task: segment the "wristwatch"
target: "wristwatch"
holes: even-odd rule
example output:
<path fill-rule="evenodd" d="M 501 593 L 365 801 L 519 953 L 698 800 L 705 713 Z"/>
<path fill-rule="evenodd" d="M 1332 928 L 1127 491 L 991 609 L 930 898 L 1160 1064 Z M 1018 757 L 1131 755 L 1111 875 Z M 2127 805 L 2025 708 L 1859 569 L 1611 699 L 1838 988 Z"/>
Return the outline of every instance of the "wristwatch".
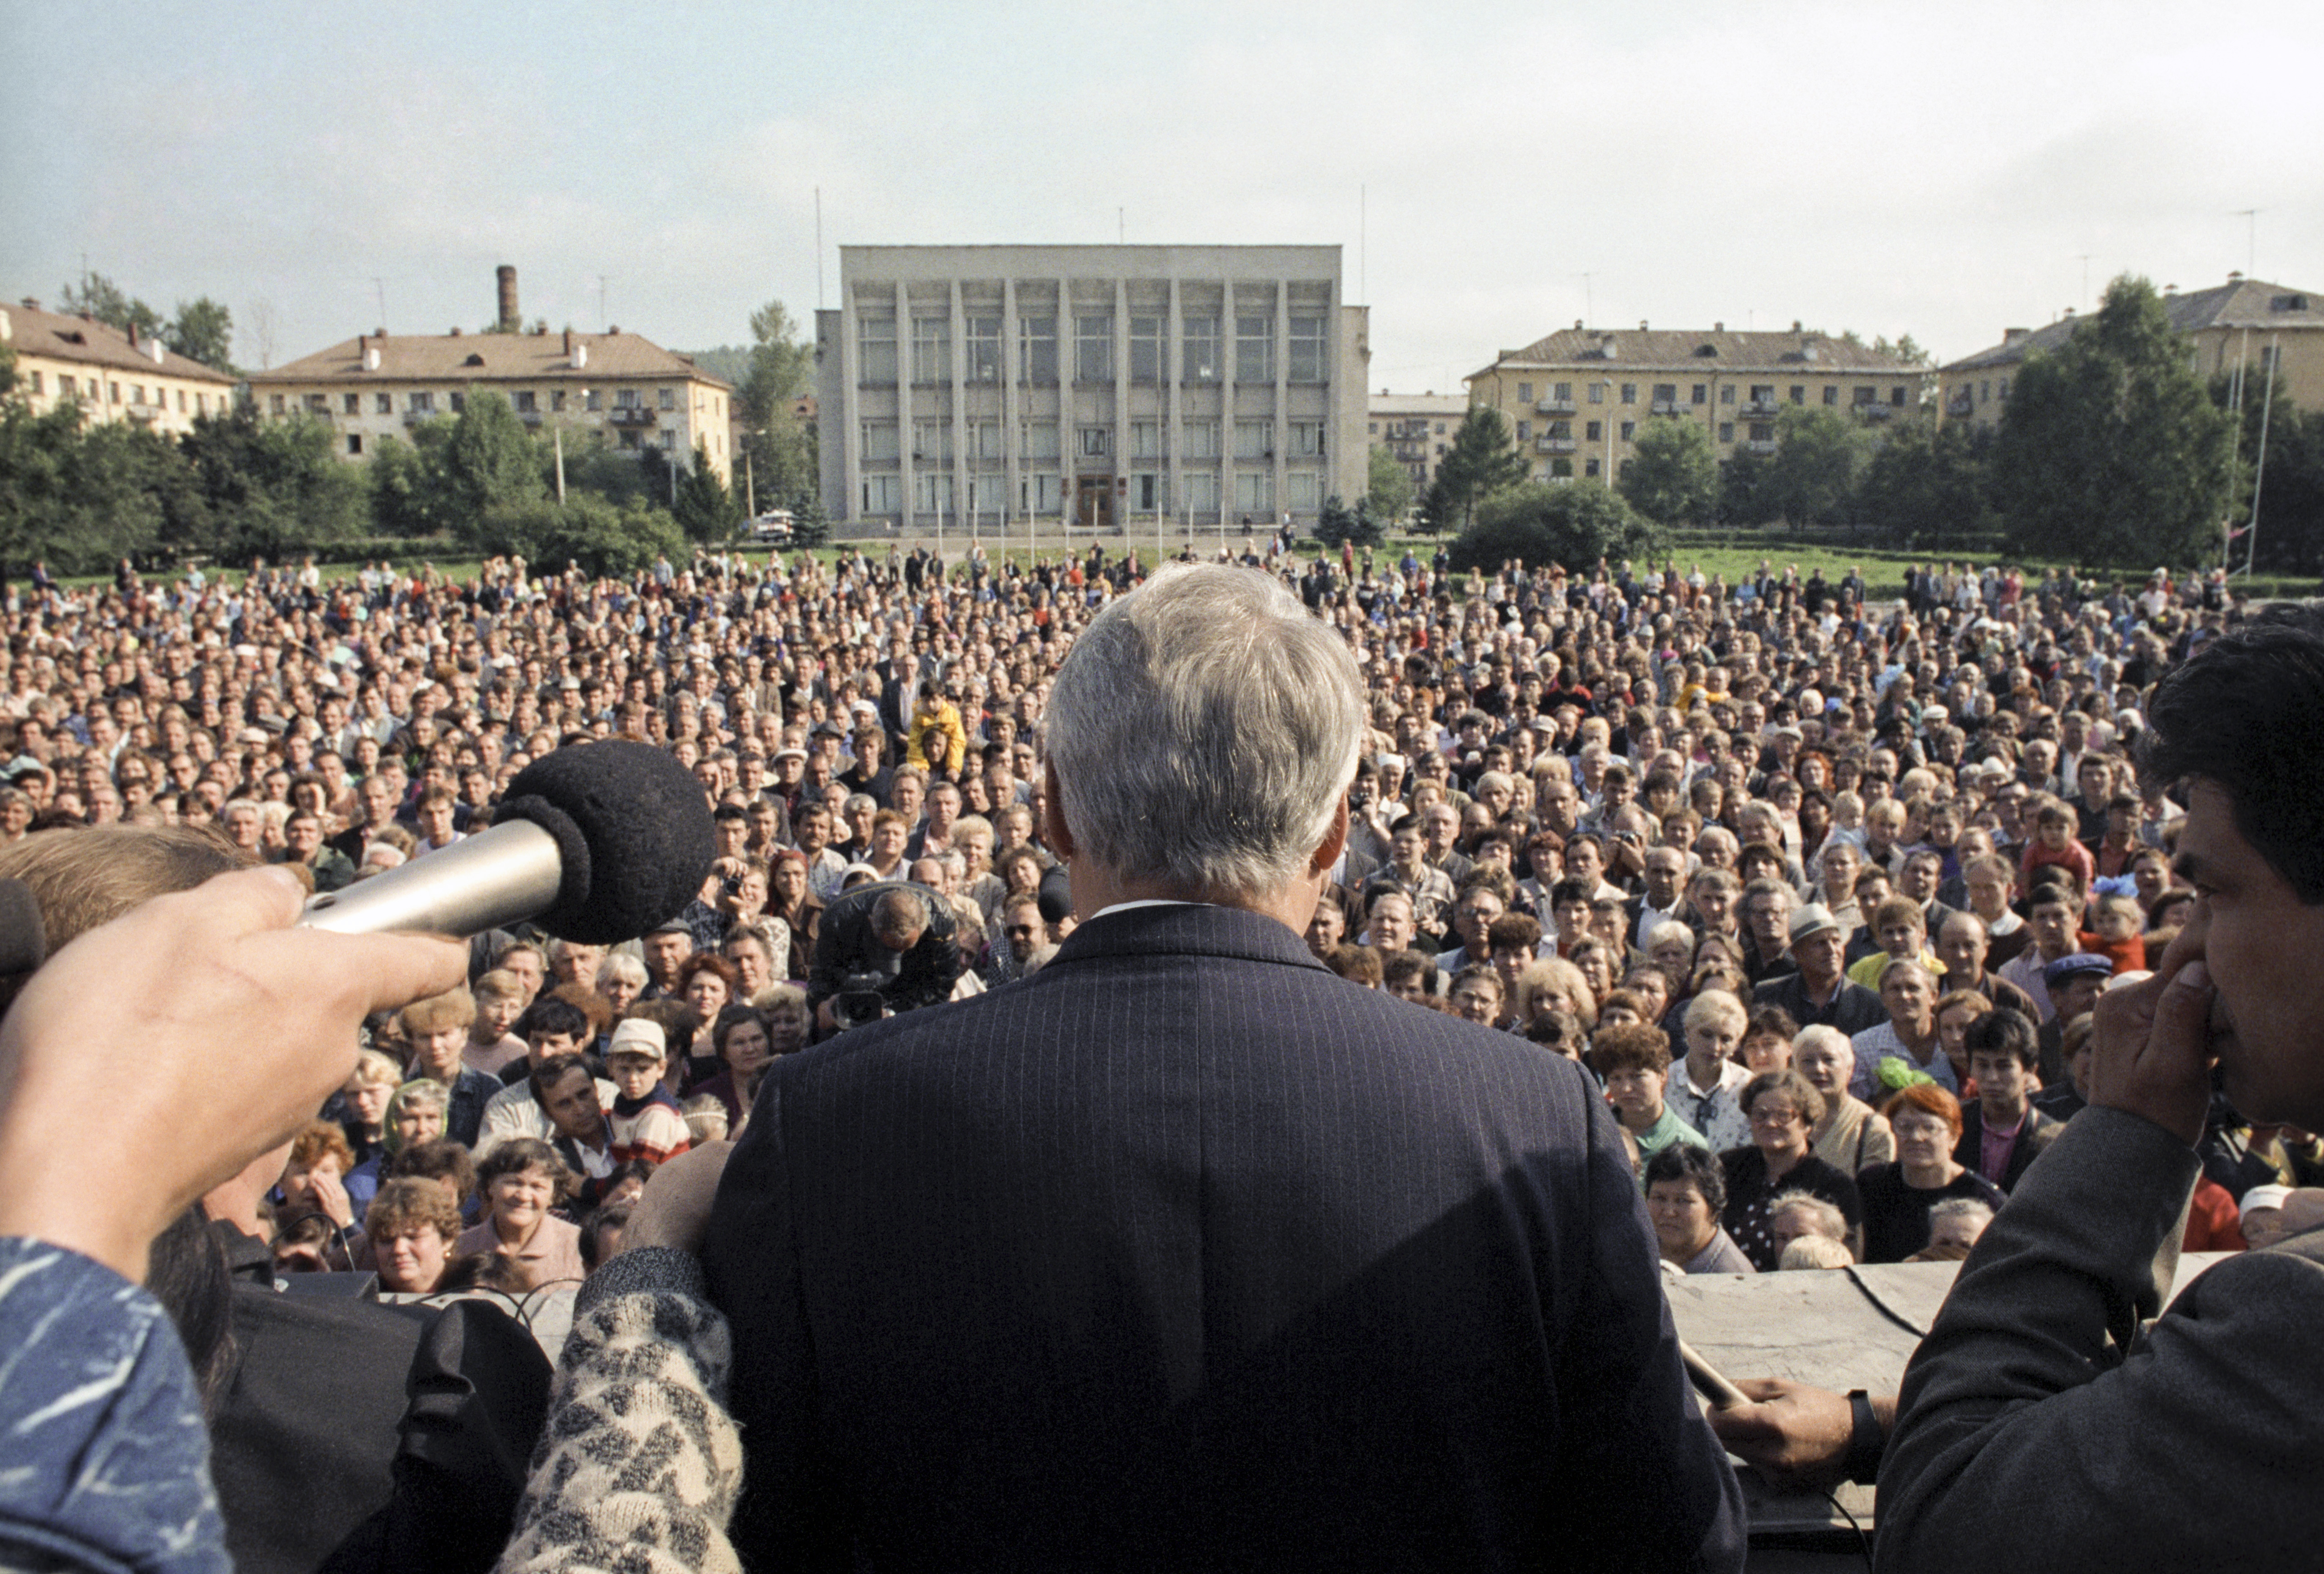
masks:
<path fill-rule="evenodd" d="M 1851 1433 L 1843 1469 L 1847 1479 L 1860 1486 L 1875 1484 L 1886 1441 L 1867 1390 L 1858 1388 L 1847 1394 L 1851 1413 Z"/>

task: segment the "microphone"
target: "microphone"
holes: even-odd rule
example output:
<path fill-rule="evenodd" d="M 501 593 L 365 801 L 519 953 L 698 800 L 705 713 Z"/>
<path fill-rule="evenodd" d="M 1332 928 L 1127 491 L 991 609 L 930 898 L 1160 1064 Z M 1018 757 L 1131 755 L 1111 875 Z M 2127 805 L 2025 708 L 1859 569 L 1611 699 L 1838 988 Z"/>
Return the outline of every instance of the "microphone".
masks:
<path fill-rule="evenodd" d="M 715 853 L 715 827 L 699 783 L 674 757 L 648 743 L 604 741 L 562 748 L 541 757 L 513 778 L 492 827 L 385 873 L 310 899 L 300 925 L 344 933 L 419 931 L 466 936 L 530 919 L 559 939 L 606 945 L 637 937 L 681 912 L 698 894 Z"/>

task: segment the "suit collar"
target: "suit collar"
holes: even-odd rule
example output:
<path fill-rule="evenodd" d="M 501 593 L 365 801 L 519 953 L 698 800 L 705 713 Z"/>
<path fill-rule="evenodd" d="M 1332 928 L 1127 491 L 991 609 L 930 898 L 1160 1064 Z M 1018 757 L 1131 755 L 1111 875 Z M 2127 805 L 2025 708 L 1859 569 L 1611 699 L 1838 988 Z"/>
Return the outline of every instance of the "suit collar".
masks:
<path fill-rule="evenodd" d="M 1076 927 L 1061 944 L 1056 964 L 1109 957 L 1189 953 L 1321 969 L 1302 938 L 1278 921 L 1240 909 L 1204 904 L 1177 904 L 1117 910 Z"/>

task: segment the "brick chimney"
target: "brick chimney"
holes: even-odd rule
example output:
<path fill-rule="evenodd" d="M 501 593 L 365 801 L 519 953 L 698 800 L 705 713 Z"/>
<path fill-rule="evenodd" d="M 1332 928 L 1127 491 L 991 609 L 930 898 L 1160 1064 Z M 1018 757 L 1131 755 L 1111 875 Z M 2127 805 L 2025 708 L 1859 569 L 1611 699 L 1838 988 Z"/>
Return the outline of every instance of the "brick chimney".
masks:
<path fill-rule="evenodd" d="M 521 327 L 516 267 L 503 263 L 496 269 L 499 328 L 505 333 L 516 333 Z"/>

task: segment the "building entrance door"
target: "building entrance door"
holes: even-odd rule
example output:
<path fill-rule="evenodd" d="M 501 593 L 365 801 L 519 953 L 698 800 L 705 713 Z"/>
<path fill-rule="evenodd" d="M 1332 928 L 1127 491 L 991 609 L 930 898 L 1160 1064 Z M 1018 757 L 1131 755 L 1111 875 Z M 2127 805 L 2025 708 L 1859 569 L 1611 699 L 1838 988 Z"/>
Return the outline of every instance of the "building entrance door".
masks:
<path fill-rule="evenodd" d="M 1075 520 L 1078 527 L 1085 529 L 1104 531 L 1111 529 L 1114 484 L 1113 477 L 1103 475 L 1076 477 Z"/>

